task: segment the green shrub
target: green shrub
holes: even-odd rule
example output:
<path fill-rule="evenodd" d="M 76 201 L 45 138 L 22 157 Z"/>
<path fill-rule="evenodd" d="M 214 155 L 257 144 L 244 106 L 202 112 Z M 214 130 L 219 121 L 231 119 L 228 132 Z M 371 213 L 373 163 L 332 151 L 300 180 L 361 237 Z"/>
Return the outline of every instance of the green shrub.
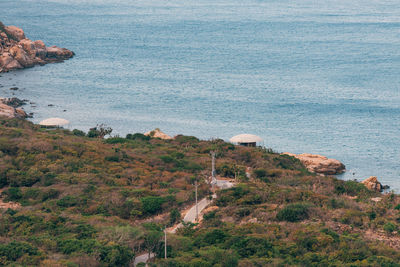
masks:
<path fill-rule="evenodd" d="M 171 210 L 170 214 L 169 223 L 171 226 L 178 222 L 181 218 L 181 215 L 178 209 L 176 208 L 175 208 Z"/>
<path fill-rule="evenodd" d="M 352 225 L 357 227 L 361 227 L 363 224 L 363 216 L 365 216 L 366 215 L 362 212 L 355 210 L 349 210 L 345 212 L 340 219 L 340 220 L 342 223 Z"/>
<path fill-rule="evenodd" d="M 115 245 L 111 246 L 102 246 L 100 250 L 100 261 L 107 264 L 107 266 L 128 266 L 134 255 L 134 254 L 130 248 L 125 246 L 118 245 Z"/>
<path fill-rule="evenodd" d="M 383 229 L 386 231 L 384 232 L 391 233 L 397 230 L 397 226 L 394 224 L 390 222 L 388 222 L 384 224 Z"/>
<path fill-rule="evenodd" d="M 16 187 L 12 187 L 3 193 L 6 194 L 6 201 L 17 201 L 21 199 L 23 195 L 20 189 L 21 188 Z"/>
<path fill-rule="evenodd" d="M 54 199 L 58 197 L 60 193 L 58 190 L 54 189 L 51 189 L 42 193 L 42 201 L 45 201 L 49 199 Z"/>
<path fill-rule="evenodd" d="M 214 229 L 204 234 L 202 241 L 203 242 L 208 245 L 218 244 L 219 243 L 223 243 L 228 236 L 228 234 L 224 231 L 220 229 Z"/>
<path fill-rule="evenodd" d="M 276 218 L 280 221 L 296 222 L 299 221 L 309 218 L 309 206 L 308 204 L 298 203 L 293 203 L 295 204 L 290 204 L 285 207 L 278 212 L 276 216 Z"/>
<path fill-rule="evenodd" d="M 211 211 L 209 212 L 204 214 L 203 217 L 204 220 L 207 221 L 214 219 L 216 216 L 216 211 Z"/>
<path fill-rule="evenodd" d="M 149 136 L 147 136 L 141 133 L 136 133 L 134 134 L 128 134 L 126 135 L 126 139 L 133 140 L 139 140 L 148 141 L 152 138 Z"/>
<path fill-rule="evenodd" d="M 177 135 L 175 138 L 175 140 L 179 143 L 183 143 L 196 144 L 200 141 L 199 140 L 197 137 L 191 136 Z"/>
<path fill-rule="evenodd" d="M 256 169 L 253 171 L 253 175 L 254 174 L 256 178 L 261 179 L 259 178 L 263 178 L 267 176 L 267 171 L 264 169 Z"/>
<path fill-rule="evenodd" d="M 236 250 L 240 256 L 244 258 L 248 258 L 252 256 L 263 257 L 267 257 L 271 255 L 273 246 L 272 245 L 268 240 L 261 238 L 248 236 L 248 237 L 237 236 L 233 239 L 229 241 L 234 244 L 232 244 L 232 248 Z"/>
<path fill-rule="evenodd" d="M 57 247 L 59 251 L 65 254 L 70 254 L 74 252 L 78 252 L 91 253 L 94 251 L 97 246 L 96 240 L 92 239 L 84 239 L 80 240 L 76 239 L 67 239 L 65 240 L 61 240 L 57 241 Z"/>
<path fill-rule="evenodd" d="M 370 193 L 368 189 L 363 184 L 356 181 L 350 181 L 352 180 L 347 181 L 337 180 L 335 184 L 335 192 L 338 194 L 358 195 L 360 195 L 362 193 L 369 195 L 370 195 Z"/>
<path fill-rule="evenodd" d="M 105 143 L 109 144 L 113 144 L 126 143 L 128 140 L 124 138 L 118 137 L 111 137 L 106 139 L 105 138 Z"/>
<path fill-rule="evenodd" d="M 140 199 L 140 200 L 142 204 L 143 213 L 151 215 L 161 211 L 162 207 L 162 205 L 165 201 L 166 200 L 162 197 L 154 196 L 147 196 L 149 197 L 144 197 Z"/>
<path fill-rule="evenodd" d="M 43 176 L 42 182 L 44 186 L 49 186 L 55 183 L 56 176 L 57 175 L 51 172 L 49 172 L 47 173 Z"/>
<path fill-rule="evenodd" d="M 24 255 L 27 254 L 30 256 L 37 255 L 39 255 L 39 252 L 37 248 L 25 242 L 19 242 L 13 241 L 7 244 L 0 244 L 0 264 L 1 262 L 1 258 L 3 257 L 7 259 L 9 261 L 15 261 Z"/>
<path fill-rule="evenodd" d="M 73 135 L 78 136 L 86 136 L 86 133 L 80 130 L 76 129 L 75 128 L 72 132 Z"/>
<path fill-rule="evenodd" d="M 292 156 L 290 156 L 285 154 L 281 154 L 276 158 L 274 158 L 274 160 L 277 164 L 277 166 L 283 169 L 295 170 L 296 169 L 304 169 L 304 167 L 300 161 L 300 160 Z"/>
<path fill-rule="evenodd" d="M 74 230 L 74 231 L 77 235 L 77 238 L 80 239 L 84 239 L 93 238 L 95 233 L 96 233 L 96 230 L 92 225 L 88 224 L 79 224 Z"/>
<path fill-rule="evenodd" d="M 110 156 L 106 156 L 105 159 L 106 161 L 115 162 L 119 162 L 120 160 L 119 156 L 117 155 L 112 155 Z"/>
<path fill-rule="evenodd" d="M 61 207 L 69 207 L 76 206 L 79 202 L 77 198 L 78 197 L 72 196 L 67 196 L 57 201 L 57 205 Z"/>

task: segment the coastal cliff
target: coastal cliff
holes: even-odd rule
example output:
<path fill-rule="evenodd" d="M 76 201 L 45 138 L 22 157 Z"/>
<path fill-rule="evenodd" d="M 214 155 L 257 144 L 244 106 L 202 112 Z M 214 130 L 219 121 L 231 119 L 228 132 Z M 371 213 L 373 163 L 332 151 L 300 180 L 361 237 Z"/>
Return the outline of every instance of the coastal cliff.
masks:
<path fill-rule="evenodd" d="M 26 38 L 23 30 L 15 26 L 6 26 L 0 21 L 0 72 L 6 72 L 11 70 L 20 69 L 56 62 L 61 62 L 74 56 L 75 53 L 65 48 L 61 48 L 56 46 L 46 47 L 43 41 L 39 40 L 35 41 Z"/>

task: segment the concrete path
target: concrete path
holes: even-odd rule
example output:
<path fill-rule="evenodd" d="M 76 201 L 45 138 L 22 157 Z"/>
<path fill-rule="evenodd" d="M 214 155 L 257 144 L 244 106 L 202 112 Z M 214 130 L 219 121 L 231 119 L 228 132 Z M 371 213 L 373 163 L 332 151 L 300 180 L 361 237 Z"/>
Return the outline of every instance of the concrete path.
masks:
<path fill-rule="evenodd" d="M 196 221 L 196 205 L 193 205 L 186 214 L 183 219 L 184 222 L 190 222 L 195 223 Z M 202 199 L 198 202 L 198 212 L 200 218 L 200 214 L 212 201 L 207 197 Z M 217 180 L 217 181 L 216 185 L 221 189 L 225 189 L 233 187 L 235 185 L 231 182 L 226 180 Z M 149 260 L 148 253 L 147 253 L 140 255 L 135 258 L 134 266 L 141 262 L 145 263 Z M 170 233 L 176 233 L 176 231 L 184 225 L 181 222 L 171 229 L 167 230 L 169 234 Z M 155 255 L 152 253 L 149 258 L 153 258 Z M 216 194 L 214 194 L 212 199 L 216 198 Z"/>
<path fill-rule="evenodd" d="M 135 258 L 134 265 L 135 266 L 140 263 L 146 263 L 148 261 L 149 257 L 148 253 L 147 253 L 140 255 Z M 156 256 L 154 255 L 156 254 L 152 253 L 150 254 L 150 258 L 152 258 Z"/>

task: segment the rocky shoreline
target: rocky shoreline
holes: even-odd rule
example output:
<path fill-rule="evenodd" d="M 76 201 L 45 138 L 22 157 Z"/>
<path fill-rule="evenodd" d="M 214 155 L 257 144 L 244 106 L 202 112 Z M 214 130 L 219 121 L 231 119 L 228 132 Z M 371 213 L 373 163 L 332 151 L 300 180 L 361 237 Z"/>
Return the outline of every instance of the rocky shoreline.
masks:
<path fill-rule="evenodd" d="M 21 108 L 21 106 L 26 104 L 25 101 L 14 97 L 12 98 L 0 98 L 0 116 L 3 116 L 9 118 L 19 118 L 23 119 L 31 117 Z"/>
<path fill-rule="evenodd" d="M 48 63 L 61 62 L 73 57 L 75 53 L 65 48 L 61 48 L 56 46 L 46 47 L 43 41 L 39 40 L 35 41 L 26 38 L 23 30 L 15 26 L 6 26 L 0 21 L 0 73 L 18 69 L 28 68 L 37 65 L 43 65 Z"/>

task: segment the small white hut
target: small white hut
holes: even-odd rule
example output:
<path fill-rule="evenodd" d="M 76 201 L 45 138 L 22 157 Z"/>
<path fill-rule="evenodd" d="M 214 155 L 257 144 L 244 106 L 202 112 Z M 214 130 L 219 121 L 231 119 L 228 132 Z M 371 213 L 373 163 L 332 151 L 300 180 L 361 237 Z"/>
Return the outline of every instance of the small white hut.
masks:
<path fill-rule="evenodd" d="M 57 128 L 62 127 L 69 124 L 70 122 L 67 120 L 60 118 L 49 118 L 44 120 L 43 120 L 38 124 L 40 125 L 47 128 Z"/>
<path fill-rule="evenodd" d="M 241 135 L 237 135 L 229 139 L 230 142 L 236 144 L 244 146 L 253 147 L 257 146 L 257 143 L 259 143 L 263 142 L 263 139 L 261 137 L 251 134 L 239 134 Z"/>

